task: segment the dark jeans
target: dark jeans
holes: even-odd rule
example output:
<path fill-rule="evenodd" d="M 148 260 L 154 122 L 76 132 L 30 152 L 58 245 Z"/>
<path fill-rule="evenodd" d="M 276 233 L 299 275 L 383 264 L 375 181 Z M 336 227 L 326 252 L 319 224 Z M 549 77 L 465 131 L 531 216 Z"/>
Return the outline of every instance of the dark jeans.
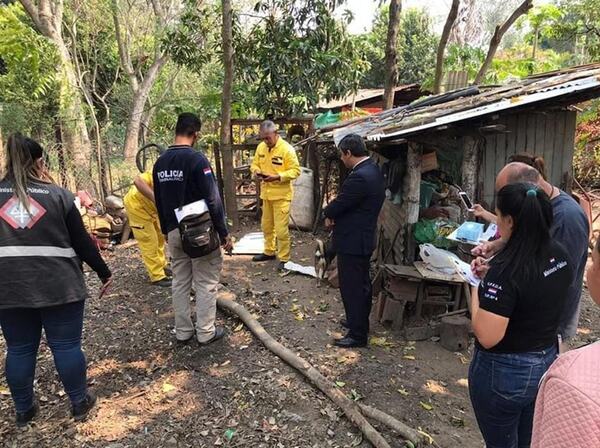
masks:
<path fill-rule="evenodd" d="M 33 405 L 33 386 L 38 348 L 43 327 L 48 343 L 53 355 L 55 365 L 66 392 L 73 404 L 79 404 L 84 400 L 87 391 L 86 376 L 86 361 L 81 348 L 81 340 L 84 310 L 84 300 L 62 305 L 37 309 L 19 308 L 0 310 L 0 324 L 7 344 L 6 367 L 6 377 L 17 412 L 27 412 Z"/>
<path fill-rule="evenodd" d="M 366 342 L 368 337 L 369 327 L 369 319 L 372 303 L 372 286 L 369 272 L 370 264 L 370 256 L 358 256 L 354 255 L 338 254 L 337 261 L 339 284 L 349 330 L 348 336 L 362 342 Z"/>
<path fill-rule="evenodd" d="M 535 402 L 540 380 L 557 356 L 557 348 L 554 346 L 543 351 L 509 354 L 495 354 L 475 348 L 474 356 L 469 369 L 469 392 L 474 411 L 487 448 L 525 448 L 530 446 Z"/>

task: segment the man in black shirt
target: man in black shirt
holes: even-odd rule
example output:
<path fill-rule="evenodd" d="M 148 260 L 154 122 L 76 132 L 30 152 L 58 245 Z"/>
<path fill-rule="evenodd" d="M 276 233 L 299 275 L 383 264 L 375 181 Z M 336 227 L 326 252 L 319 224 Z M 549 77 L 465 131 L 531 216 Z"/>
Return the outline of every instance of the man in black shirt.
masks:
<path fill-rule="evenodd" d="M 193 285 L 196 292 L 196 336 L 199 343 L 207 344 L 223 337 L 226 331 L 221 327 L 215 327 L 216 305 L 216 298 L 222 264 L 222 256 L 220 248 L 203 257 L 191 258 L 183 251 L 178 221 L 175 210 L 185 205 L 204 200 L 209 211 L 213 225 L 220 237 L 222 246 L 227 251 L 233 247 L 226 223 L 223 206 L 209 161 L 202 153 L 193 149 L 201 127 L 200 119 L 193 114 L 185 113 L 179 116 L 177 121 L 175 142 L 155 163 L 153 171 L 153 179 L 155 198 L 162 232 L 166 236 L 172 261 L 173 278 L 172 289 L 175 320 L 176 339 L 180 342 L 187 343 L 194 337 L 194 326 L 192 321 L 189 296 Z"/>

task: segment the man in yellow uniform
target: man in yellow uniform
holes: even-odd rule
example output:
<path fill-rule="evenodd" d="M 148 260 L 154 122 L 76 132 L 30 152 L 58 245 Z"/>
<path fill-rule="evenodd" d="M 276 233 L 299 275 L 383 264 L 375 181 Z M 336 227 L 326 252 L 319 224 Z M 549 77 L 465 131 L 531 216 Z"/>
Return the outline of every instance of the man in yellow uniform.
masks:
<path fill-rule="evenodd" d="M 283 271 L 283 266 L 290 258 L 290 236 L 289 231 L 290 205 L 293 193 L 291 182 L 300 175 L 299 162 L 294 148 L 277 134 L 275 123 L 267 120 L 260 124 L 260 137 L 262 141 L 257 147 L 251 167 L 251 172 L 261 181 L 262 219 L 261 223 L 265 241 L 263 254 L 256 255 L 252 261 L 263 261 L 275 259 L 277 254 L 279 261 L 279 269 Z"/>
<path fill-rule="evenodd" d="M 171 280 L 168 275 L 167 262 L 164 249 L 165 242 L 160 227 L 157 210 L 155 204 L 153 186 L 152 170 L 150 169 L 136 177 L 132 186 L 124 198 L 124 203 L 129 219 L 129 224 L 140 247 L 142 258 L 147 270 L 152 284 L 157 286 L 166 287 L 171 287 Z"/>

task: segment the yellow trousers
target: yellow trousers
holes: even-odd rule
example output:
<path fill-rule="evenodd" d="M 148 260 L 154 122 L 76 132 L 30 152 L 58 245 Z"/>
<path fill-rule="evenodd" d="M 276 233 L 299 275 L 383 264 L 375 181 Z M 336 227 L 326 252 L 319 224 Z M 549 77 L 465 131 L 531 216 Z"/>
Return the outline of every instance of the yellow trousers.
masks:
<path fill-rule="evenodd" d="M 152 218 L 145 213 L 139 214 L 134 210 L 129 208 L 126 203 L 126 208 L 129 219 L 129 224 L 138 243 L 141 253 L 142 259 L 147 270 L 151 283 L 165 278 L 166 276 L 164 269 L 167 265 L 167 261 L 165 255 L 165 242 L 159 224 L 158 217 Z"/>
<path fill-rule="evenodd" d="M 273 255 L 277 254 L 279 261 L 286 262 L 290 260 L 290 253 L 291 243 L 289 231 L 290 207 L 290 201 L 284 199 L 280 200 L 263 200 L 261 225 L 265 240 L 264 251 L 265 255 Z"/>

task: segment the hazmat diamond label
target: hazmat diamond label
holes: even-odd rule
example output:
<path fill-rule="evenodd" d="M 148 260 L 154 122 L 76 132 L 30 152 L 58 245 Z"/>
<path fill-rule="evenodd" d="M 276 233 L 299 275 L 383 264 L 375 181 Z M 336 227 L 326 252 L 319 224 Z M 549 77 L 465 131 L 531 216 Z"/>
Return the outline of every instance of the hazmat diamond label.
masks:
<path fill-rule="evenodd" d="M 42 217 L 47 211 L 36 201 L 33 198 L 29 197 L 29 212 L 16 196 L 13 196 L 0 210 L 0 217 L 15 229 L 31 229 Z"/>

